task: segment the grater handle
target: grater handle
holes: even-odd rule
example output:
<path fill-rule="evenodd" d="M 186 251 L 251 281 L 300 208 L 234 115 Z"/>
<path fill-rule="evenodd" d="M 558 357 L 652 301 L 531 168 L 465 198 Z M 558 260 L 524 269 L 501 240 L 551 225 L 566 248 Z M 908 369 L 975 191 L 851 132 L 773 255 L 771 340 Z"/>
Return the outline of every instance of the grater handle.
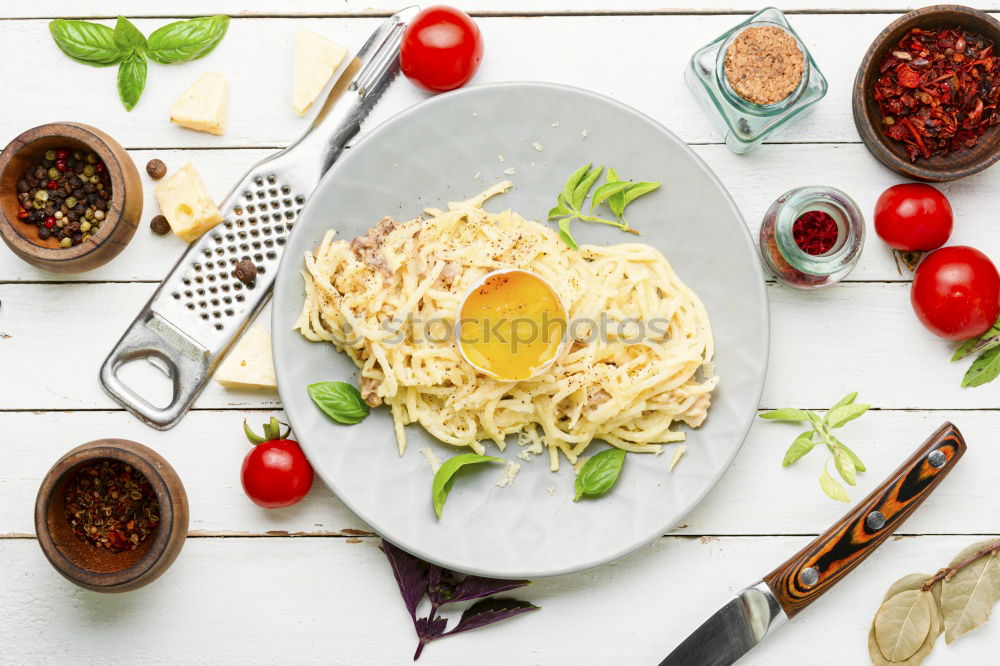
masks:
<path fill-rule="evenodd" d="M 105 390 L 138 418 L 151 427 L 162 430 L 172 427 L 190 407 L 208 378 L 211 360 L 209 351 L 189 338 L 159 315 L 148 310 L 132 323 L 103 364 L 100 371 L 100 380 Z M 172 385 L 172 397 L 168 406 L 158 406 L 122 381 L 117 372 L 128 362 L 146 359 L 168 376 Z"/>

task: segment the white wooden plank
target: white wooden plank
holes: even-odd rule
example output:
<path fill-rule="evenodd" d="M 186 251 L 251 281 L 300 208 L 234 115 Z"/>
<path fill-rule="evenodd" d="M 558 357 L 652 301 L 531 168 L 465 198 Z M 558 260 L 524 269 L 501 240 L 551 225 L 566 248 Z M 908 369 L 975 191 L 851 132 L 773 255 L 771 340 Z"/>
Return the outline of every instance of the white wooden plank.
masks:
<path fill-rule="evenodd" d="M 266 511 L 255 506 L 244 496 L 239 479 L 240 463 L 250 448 L 240 428 L 245 417 L 256 429 L 272 412 L 194 411 L 172 432 L 154 431 L 123 412 L 0 412 L 0 431 L 17 434 L 4 442 L 6 464 L 0 467 L 0 537 L 33 535 L 33 507 L 37 489 L 46 471 L 64 453 L 80 443 L 110 436 L 132 439 L 157 449 L 176 468 L 187 490 L 191 508 L 190 530 L 197 535 L 351 535 L 370 529 L 347 509 L 317 477 L 313 490 L 301 504 L 286 510 Z M 963 431 L 970 449 L 949 477 L 899 531 L 904 534 L 939 533 L 956 534 L 1000 531 L 1000 516 L 982 498 L 983 489 L 991 487 L 1000 464 L 1000 450 L 994 444 L 995 412 L 962 411 L 926 412 L 874 411 L 844 429 L 842 439 L 860 455 L 870 470 L 858 476 L 858 487 L 849 489 L 853 501 L 858 501 L 886 478 L 940 423 L 950 419 Z M 816 534 L 840 517 L 847 507 L 822 495 L 817 482 L 825 454 L 820 448 L 787 470 L 780 465 L 785 448 L 802 428 L 758 420 L 732 467 L 709 497 L 684 519 L 674 535 Z M 673 474 L 685 473 L 683 458 Z M 431 476 L 427 467 L 428 501 Z M 392 441 L 372 444 L 392 446 Z"/>
<path fill-rule="evenodd" d="M 321 539 L 190 539 L 171 571 L 145 589 L 122 595 L 102 595 L 79 590 L 53 572 L 33 540 L 0 540 L 0 585 L 5 631 L 0 633 L 0 652 L 9 663 L 33 663 L 50 660 L 89 663 L 121 662 L 155 664 L 201 663 L 226 664 L 265 663 L 390 665 L 409 662 L 415 646 L 413 631 L 390 571 L 374 540 Z M 738 538 L 714 539 L 665 538 L 624 560 L 587 572 L 544 580 L 510 594 L 542 606 L 539 612 L 430 644 L 418 663 L 425 666 L 469 664 L 505 666 L 512 664 L 655 664 L 735 592 L 753 582 L 805 544 L 807 538 Z M 807 663 L 818 666 L 867 663 L 866 640 L 870 622 L 885 590 L 898 577 L 914 571 L 933 572 L 979 537 L 931 536 L 887 541 L 865 564 L 739 662 L 748 666 Z M 985 664 L 1000 633 L 1000 623 L 993 621 L 946 647 L 940 639 L 933 656 L 934 663 Z"/>
<path fill-rule="evenodd" d="M 948 362 L 954 346 L 927 333 L 912 314 L 907 284 L 854 283 L 810 294 L 773 286 L 768 289 L 771 303 L 772 354 L 762 404 L 768 407 L 789 405 L 823 408 L 850 390 L 861 390 L 874 405 L 883 408 L 989 409 L 996 408 L 1000 382 L 973 389 L 961 389 L 960 383 L 967 364 Z M 4 361 L 5 376 L 17 380 L 0 382 L 0 406 L 6 409 L 108 409 L 116 405 L 102 391 L 96 378 L 100 364 L 155 287 L 149 284 L 63 284 L 55 289 L 43 284 L 19 285 L 0 285 L 0 330 L 9 337 L 0 339 L 0 356 Z M 225 390 L 211 382 L 196 404 L 201 408 L 275 406 L 276 394 Z"/>
<path fill-rule="evenodd" d="M 150 65 L 147 91 L 131 113 L 122 108 L 115 91 L 114 70 L 76 65 L 60 53 L 49 36 L 45 20 L 16 20 L 4 22 L 5 67 L 0 72 L 0 86 L 9 91 L 24 91 L 0 121 L 1 134 L 8 137 L 43 121 L 73 119 L 106 128 L 126 147 L 284 146 L 308 126 L 290 110 L 291 38 L 295 27 L 303 24 L 356 49 L 380 21 L 374 18 L 330 19 L 235 19 L 223 44 L 203 60 L 176 66 Z M 738 17 L 723 15 L 689 16 L 605 16 L 510 18 L 484 18 L 479 21 L 487 45 L 483 65 L 474 83 L 527 79 L 565 83 L 605 93 L 651 114 L 691 143 L 719 142 L 719 137 L 682 81 L 689 55 L 738 22 Z M 785 142 L 852 142 L 858 140 L 849 109 L 852 81 L 868 42 L 894 17 L 882 14 L 796 15 L 794 25 L 828 78 L 831 92 L 807 117 L 798 120 L 776 139 Z M 231 81 L 230 128 L 224 137 L 214 137 L 167 124 L 169 108 L 178 95 L 204 70 L 222 71 Z M 426 97 L 406 81 L 400 79 L 386 95 L 365 125 L 369 128 Z M 72 71 L 72 85 L 62 92 L 69 100 L 85 100 L 85 104 L 63 102 L 48 95 L 32 95 L 25 90 L 24 73 L 39 81 L 62 81 Z M 164 19 L 137 20 L 138 27 L 147 33 L 164 23 Z M 642 75 L 622 76 L 623 65 Z M 573 39 L 553 39 L 557 35 L 573 35 Z"/>
<path fill-rule="evenodd" d="M 746 0 L 691 0 L 687 2 L 652 0 L 622 0 L 613 3 L 606 0 L 492 0 L 452 0 L 450 4 L 477 15 L 600 14 L 649 13 L 753 13 L 761 8 L 761 3 Z M 263 0 L 174 0 L 169 6 L 143 3 L 128 7 L 129 17 L 152 16 L 195 16 L 222 13 L 238 16 L 301 16 L 386 15 L 399 10 L 404 4 L 394 0 L 287 0 L 279 5 Z M 4 17 L 115 17 L 122 7 L 112 2 L 89 2 L 85 8 L 69 0 L 53 0 L 43 5 L 14 4 L 3 9 Z M 899 0 L 799 0 L 781 7 L 787 12 L 828 11 L 906 11 L 923 5 Z M 987 10 L 996 10 L 998 6 L 994 0 L 969 0 L 966 5 Z"/>
<path fill-rule="evenodd" d="M 867 247 L 849 280 L 875 280 L 898 281 L 910 278 L 898 272 L 888 248 L 881 243 L 874 232 L 872 216 L 876 199 L 886 187 L 905 180 L 885 169 L 859 144 L 828 144 L 808 145 L 770 144 L 746 156 L 735 155 L 721 145 L 695 145 L 693 150 L 709 164 L 733 195 L 755 239 L 764 214 L 774 199 L 787 190 L 804 185 L 822 184 L 838 187 L 856 199 L 868 221 Z M 144 166 L 150 158 L 159 157 L 173 170 L 190 161 L 195 164 L 215 199 L 221 200 L 248 166 L 273 152 L 269 149 L 221 150 L 134 150 L 130 153 L 142 173 L 145 186 L 145 210 L 142 224 L 128 248 L 110 263 L 96 270 L 74 275 L 53 274 L 29 266 L 0 247 L 0 281 L 80 280 L 85 281 L 159 281 L 168 273 L 186 246 L 174 236 L 157 237 L 148 229 L 148 221 L 159 212 L 154 195 L 155 182 L 145 175 Z M 1000 259 L 1000 236 L 994 232 L 996 222 L 992 195 L 1000 186 L 1000 169 L 992 169 L 968 178 L 939 186 L 949 197 L 955 211 L 956 225 L 950 243 L 974 245 L 993 257 Z M 538 216 L 544 211 L 520 211 L 528 217 Z M 495 158 L 491 155 L 489 167 L 495 166 Z M 470 188 L 482 187 L 470 181 Z"/>

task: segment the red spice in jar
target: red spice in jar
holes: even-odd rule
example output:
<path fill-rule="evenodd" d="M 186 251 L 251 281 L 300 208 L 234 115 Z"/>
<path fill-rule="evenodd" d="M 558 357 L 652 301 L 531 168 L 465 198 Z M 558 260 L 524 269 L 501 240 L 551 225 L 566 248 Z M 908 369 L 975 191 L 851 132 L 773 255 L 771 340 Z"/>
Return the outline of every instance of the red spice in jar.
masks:
<path fill-rule="evenodd" d="M 832 216 L 822 211 L 815 210 L 806 212 L 797 218 L 793 226 L 793 236 L 798 247 L 808 254 L 815 256 L 824 254 L 830 251 L 836 243 L 840 235 L 839 227 Z"/>

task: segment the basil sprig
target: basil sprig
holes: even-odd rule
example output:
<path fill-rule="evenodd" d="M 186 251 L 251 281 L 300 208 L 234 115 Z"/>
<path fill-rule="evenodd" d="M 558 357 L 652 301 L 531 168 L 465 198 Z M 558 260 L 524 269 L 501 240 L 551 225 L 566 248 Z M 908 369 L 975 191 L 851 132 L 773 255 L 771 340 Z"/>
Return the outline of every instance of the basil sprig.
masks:
<path fill-rule="evenodd" d="M 783 467 L 789 466 L 811 451 L 818 444 L 825 444 L 831 455 L 837 470 L 844 481 L 849 485 L 856 485 L 856 473 L 866 471 L 866 467 L 857 455 L 833 434 L 833 430 L 842 427 L 851 421 L 858 418 L 870 409 L 870 404 L 855 403 L 857 392 L 852 392 L 844 397 L 829 409 L 823 417 L 810 410 L 804 410 L 793 408 L 783 408 L 767 412 L 759 416 L 764 419 L 791 422 L 808 422 L 812 428 L 799 434 L 788 448 L 782 462 Z M 819 482 L 821 489 L 831 498 L 838 501 L 849 502 L 849 497 L 846 490 L 827 470 L 828 459 L 825 463 Z"/>
<path fill-rule="evenodd" d="M 358 423 L 368 416 L 370 409 L 355 386 L 344 382 L 333 382 L 329 381 L 311 384 L 307 388 L 308 393 L 315 404 L 332 419 L 342 424 L 351 425 Z"/>
<path fill-rule="evenodd" d="M 557 205 L 548 211 L 547 220 L 558 220 L 560 239 L 572 249 L 578 251 L 579 247 L 569 229 L 570 222 L 575 219 L 614 226 L 624 231 L 639 234 L 628 223 L 623 214 L 627 205 L 636 199 L 658 188 L 661 183 L 655 182 L 640 182 L 622 181 L 613 168 L 608 168 L 606 182 L 598 187 L 592 195 L 589 213 L 584 213 L 582 209 L 586 198 L 604 170 L 603 166 L 592 167 L 592 164 L 587 164 L 573 173 L 565 183 L 562 191 L 557 196 Z M 593 211 L 603 202 L 615 216 L 614 221 L 595 216 Z"/>
<path fill-rule="evenodd" d="M 625 451 L 617 448 L 606 450 L 592 456 L 580 469 L 575 481 L 575 492 L 574 501 L 578 501 L 583 496 L 594 497 L 604 495 L 614 486 L 619 476 L 625 457 Z"/>
<path fill-rule="evenodd" d="M 468 465 L 486 462 L 504 462 L 501 458 L 480 455 L 471 453 L 453 456 L 444 462 L 435 474 L 432 486 L 432 494 L 433 506 L 439 519 L 442 515 L 442 511 L 455 479 L 455 474 L 463 467 Z"/>
<path fill-rule="evenodd" d="M 50 22 L 49 27 L 53 39 L 64 54 L 79 62 L 98 67 L 119 64 L 117 80 L 119 96 L 126 110 L 131 111 L 141 96 L 147 81 L 147 57 L 161 64 L 184 62 L 205 56 L 215 48 L 225 35 L 229 24 L 229 17 L 220 15 L 173 22 L 154 31 L 148 40 L 136 26 L 125 17 L 119 15 L 114 30 L 104 25 L 87 21 L 57 19 Z"/>
<path fill-rule="evenodd" d="M 975 354 L 979 354 L 966 373 L 962 381 L 962 387 L 976 387 L 990 382 L 1000 376 L 1000 318 L 992 327 L 979 337 L 970 339 L 964 342 L 954 354 L 950 361 L 954 362 Z"/>

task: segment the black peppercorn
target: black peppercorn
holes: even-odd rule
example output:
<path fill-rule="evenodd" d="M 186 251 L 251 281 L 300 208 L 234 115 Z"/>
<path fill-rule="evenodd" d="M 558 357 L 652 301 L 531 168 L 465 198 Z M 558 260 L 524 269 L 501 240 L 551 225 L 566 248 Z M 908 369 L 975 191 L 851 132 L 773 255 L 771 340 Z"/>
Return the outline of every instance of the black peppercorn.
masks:
<path fill-rule="evenodd" d="M 233 272 L 233 276 L 245 285 L 249 285 L 254 282 L 257 274 L 257 268 L 250 260 L 244 259 L 237 264 Z"/>
<path fill-rule="evenodd" d="M 162 215 L 154 216 L 151 221 L 150 226 L 153 232 L 159 235 L 165 235 L 171 230 L 167 219 Z"/>
<path fill-rule="evenodd" d="M 158 159 L 151 159 L 146 166 L 146 170 L 149 176 L 154 179 L 157 180 L 161 179 L 167 172 L 167 168 L 164 162 Z"/>

